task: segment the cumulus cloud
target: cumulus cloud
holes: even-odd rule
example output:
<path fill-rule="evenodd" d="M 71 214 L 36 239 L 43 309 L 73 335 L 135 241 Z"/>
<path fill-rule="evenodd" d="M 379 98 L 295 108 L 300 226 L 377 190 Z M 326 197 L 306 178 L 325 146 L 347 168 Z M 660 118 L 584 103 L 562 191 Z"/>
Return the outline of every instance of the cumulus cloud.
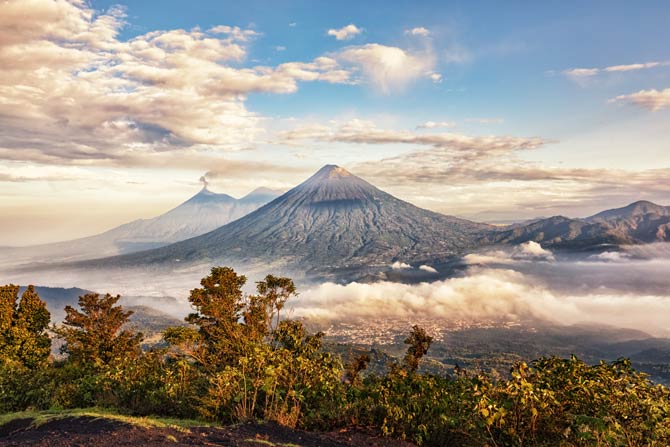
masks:
<path fill-rule="evenodd" d="M 399 261 L 395 261 L 391 266 L 392 269 L 397 270 L 410 269 L 413 267 L 412 266 L 406 263 Z"/>
<path fill-rule="evenodd" d="M 0 158 L 13 159 L 17 157 L 39 163 L 136 165 L 141 158 L 149 165 L 165 151 L 189 149 L 200 151 L 214 148 L 232 150 L 251 146 L 264 131 L 260 116 L 246 109 L 246 95 L 255 92 L 283 94 L 296 92 L 298 82 L 319 81 L 333 83 L 349 83 L 350 73 L 331 58 L 321 57 L 309 62 L 291 62 L 272 67 L 237 68 L 232 65 L 243 61 L 247 53 L 246 45 L 259 34 L 255 31 L 227 25 L 216 26 L 206 31 L 200 29 L 151 31 L 123 42 L 117 38 L 126 21 L 125 10 L 117 6 L 100 14 L 79 0 L 11 0 L 4 3 L 0 21 L 0 126 L 4 129 L 0 141 Z"/>
<path fill-rule="evenodd" d="M 429 78 L 435 81 L 433 69 L 435 64 L 435 58 L 431 49 L 427 48 L 420 51 L 412 51 L 374 43 L 364 45 L 347 47 L 338 53 L 335 58 L 343 64 L 349 64 L 361 71 L 366 81 L 383 93 L 387 94 L 394 90 L 403 88 L 411 82 L 421 78 Z"/>
<path fill-rule="evenodd" d="M 438 273 L 438 272 L 434 267 L 427 265 L 420 265 L 419 268 L 420 270 L 425 271 L 431 273 Z"/>
<path fill-rule="evenodd" d="M 253 30 L 249 29 L 242 29 L 236 26 L 219 25 L 210 29 L 209 32 L 215 34 L 225 34 L 230 36 L 234 39 L 238 41 L 244 42 L 249 40 L 252 38 L 259 36 L 259 33 Z"/>
<path fill-rule="evenodd" d="M 462 259 L 465 264 L 470 265 L 510 265 L 520 262 L 555 261 L 554 254 L 549 250 L 543 248 L 539 243 L 533 241 L 529 241 L 507 249 L 486 250 L 481 252 L 466 254 Z"/>
<path fill-rule="evenodd" d="M 363 29 L 358 27 L 354 24 L 350 24 L 338 29 L 329 29 L 327 32 L 328 35 L 336 38 L 336 40 L 349 40 L 363 32 Z"/>
<path fill-rule="evenodd" d="M 624 102 L 651 110 L 652 111 L 657 111 L 666 108 L 670 109 L 670 87 L 662 90 L 651 89 L 647 90 L 643 90 L 627 95 L 621 95 L 610 100 L 610 102 Z"/>
<path fill-rule="evenodd" d="M 426 37 L 430 35 L 431 34 L 429 30 L 427 28 L 423 27 L 416 27 L 414 28 L 405 30 L 405 35 L 416 36 Z"/>
<path fill-rule="evenodd" d="M 554 260 L 554 254 L 549 250 L 545 249 L 538 243 L 534 241 L 529 241 L 514 247 L 512 254 L 512 259 L 529 260 L 538 261 L 536 260 L 549 261 Z"/>

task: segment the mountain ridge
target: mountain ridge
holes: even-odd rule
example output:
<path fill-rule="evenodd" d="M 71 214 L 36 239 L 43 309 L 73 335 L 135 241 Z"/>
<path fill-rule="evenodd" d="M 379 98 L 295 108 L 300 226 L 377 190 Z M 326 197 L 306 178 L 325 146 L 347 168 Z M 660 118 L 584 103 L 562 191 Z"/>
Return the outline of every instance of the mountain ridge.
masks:
<path fill-rule="evenodd" d="M 269 203 L 240 219 L 203 235 L 165 247 L 116 258 L 121 264 L 171 263 L 203 260 L 212 261 L 241 261 L 289 259 L 295 264 L 304 264 L 318 268 L 338 268 L 352 264 L 363 265 L 386 265 L 398 260 L 405 262 L 424 258 L 427 254 L 438 257 L 451 256 L 471 246 L 479 234 L 491 230 L 491 226 L 437 213 L 417 207 L 380 190 L 366 181 L 335 165 L 326 165 L 305 181 Z"/>
<path fill-rule="evenodd" d="M 2 256 L 15 262 L 33 262 L 37 260 L 53 262 L 68 262 L 112 256 L 139 251 L 166 245 L 211 231 L 256 209 L 276 197 L 277 193 L 270 189 L 255 190 L 239 200 L 227 194 L 215 193 L 205 187 L 197 193 L 174 208 L 153 218 L 139 219 L 125 223 L 96 235 L 72 240 L 26 247 L 15 247 L 3 249 Z"/>
<path fill-rule="evenodd" d="M 113 257 L 70 263 L 74 266 L 88 268 L 160 266 L 182 269 L 190 265 L 244 265 L 248 268 L 288 268 L 290 273 L 325 278 L 340 275 L 351 278 L 365 278 L 391 269 L 392 264 L 419 266 L 425 264 L 441 266 L 448 270 L 454 259 L 485 246 L 521 244 L 530 241 L 540 243 L 543 247 L 557 249 L 596 250 L 623 244 L 634 244 L 670 240 L 670 208 L 643 201 L 636 202 L 624 207 L 605 211 L 583 219 L 556 216 L 507 227 L 501 227 L 471 221 L 426 210 L 391 195 L 336 165 L 326 165 L 300 184 L 239 219 L 200 235 L 158 248 Z M 261 189 L 247 195 L 264 195 L 267 191 Z M 206 199 L 211 193 L 204 189 L 201 193 Z"/>

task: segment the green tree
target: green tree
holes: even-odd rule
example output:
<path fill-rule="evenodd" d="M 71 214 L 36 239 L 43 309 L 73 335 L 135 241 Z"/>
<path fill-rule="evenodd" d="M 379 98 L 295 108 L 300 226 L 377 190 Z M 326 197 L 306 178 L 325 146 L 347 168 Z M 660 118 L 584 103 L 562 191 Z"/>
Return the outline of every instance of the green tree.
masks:
<path fill-rule="evenodd" d="M 28 408 L 45 408 L 50 406 L 50 399 L 52 390 L 50 372 L 48 368 L 51 346 L 51 341 L 47 330 L 50 320 L 50 315 L 44 302 L 40 299 L 33 286 L 29 286 L 18 299 L 19 286 L 8 285 L 0 287 L 0 411 L 19 411 Z"/>
<path fill-rule="evenodd" d="M 193 355 L 206 369 L 213 370 L 220 369 L 223 365 L 230 364 L 243 350 L 245 341 L 240 328 L 240 322 L 245 305 L 242 289 L 248 279 L 243 275 L 238 275 L 231 267 L 216 267 L 211 269 L 211 274 L 201 280 L 201 287 L 190 291 L 189 301 L 197 311 L 186 316 L 186 321 L 197 326 L 201 340 L 194 346 Z"/>
<path fill-rule="evenodd" d="M 51 341 L 47 330 L 50 320 L 50 314 L 45 304 L 30 284 L 18 300 L 19 287 L 14 285 L 0 286 L 0 351 L 5 359 L 10 359 L 17 362 L 26 367 L 33 368 L 40 366 L 50 357 Z"/>
<path fill-rule="evenodd" d="M 409 345 L 407 352 L 404 358 L 404 364 L 409 371 L 413 372 L 417 371 L 420 361 L 428 351 L 433 340 L 433 338 L 426 333 L 425 330 L 417 325 L 414 325 L 408 338 L 403 342 Z"/>
<path fill-rule="evenodd" d="M 65 342 L 60 351 L 69 355 L 68 361 L 86 367 L 101 368 L 116 362 L 136 358 L 141 354 L 141 348 L 142 334 L 122 328 L 128 321 L 133 311 L 124 311 L 122 307 L 116 305 L 121 296 L 102 295 L 95 293 L 79 296 L 79 311 L 70 306 L 65 307 L 66 316 L 62 327 L 57 330 L 58 334 Z"/>
<path fill-rule="evenodd" d="M 0 288 L 0 352 L 3 354 L 2 357 L 7 358 L 13 357 L 11 340 L 10 335 L 11 328 L 15 317 L 17 300 L 18 298 L 19 286 L 11 285 L 6 285 L 1 287 Z"/>
<path fill-rule="evenodd" d="M 239 275 L 230 267 L 214 267 L 208 276 L 201 280 L 201 287 L 191 290 L 189 301 L 197 310 L 186 318 L 187 322 L 197 326 L 200 337 L 196 341 L 186 330 L 168 331 L 167 336 L 174 341 L 188 342 L 190 354 L 210 371 L 216 371 L 227 365 L 235 364 L 240 356 L 247 355 L 256 344 L 270 340 L 271 332 L 279 325 L 281 311 L 289 298 L 296 295 L 296 289 L 292 279 L 267 275 L 263 281 L 257 282 L 257 294 L 246 296 L 241 289 L 247 282 L 245 275 Z"/>

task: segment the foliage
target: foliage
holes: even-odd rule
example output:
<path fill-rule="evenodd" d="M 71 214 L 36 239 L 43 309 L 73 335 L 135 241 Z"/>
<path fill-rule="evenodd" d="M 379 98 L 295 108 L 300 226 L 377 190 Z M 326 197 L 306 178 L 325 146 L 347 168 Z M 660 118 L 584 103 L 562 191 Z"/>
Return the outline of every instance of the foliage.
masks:
<path fill-rule="evenodd" d="M 65 360 L 49 361 L 44 350 L 48 312 L 31 287 L 18 301 L 18 286 L 0 287 L 0 413 L 31 409 L 96 407 L 133 415 L 157 415 L 185 418 L 200 416 L 217 423 L 267 419 L 292 427 L 331 429 L 350 424 L 374 428 L 389 436 L 404 438 L 421 445 L 498 446 L 670 446 L 670 391 L 632 368 L 627 359 L 590 365 L 576 358 L 542 358 L 530 363 L 517 362 L 506 377 L 456 369 L 453 376 L 422 373 L 419 367 L 433 340 L 422 328 L 414 326 L 406 340 L 407 353 L 384 374 L 365 373 L 371 357 L 365 353 L 354 356 L 345 366 L 322 346 L 323 333 L 310 334 L 301 322 L 280 317 L 286 302 L 297 295 L 291 279 L 268 275 L 250 296 L 242 291 L 247 279 L 228 267 L 217 267 L 201 281 L 201 287 L 192 290 L 189 299 L 196 312 L 186 317 L 191 326 L 169 328 L 164 334 L 164 344 L 143 353 L 140 349 L 141 335 L 124 328 L 130 314 L 117 305 L 118 297 L 93 294 L 80 297 L 80 311 L 67 307 L 65 325 L 56 331 L 65 341 Z"/>
<path fill-rule="evenodd" d="M 111 365 L 116 362 L 124 362 L 138 357 L 141 351 L 140 346 L 142 335 L 127 329 L 122 329 L 123 325 L 127 323 L 132 312 L 123 310 L 121 306 L 115 306 L 121 296 L 102 295 L 95 293 L 83 295 L 79 299 L 80 312 L 69 305 L 65 307 L 66 316 L 62 327 L 57 329 L 57 333 L 65 342 L 60 351 L 68 355 L 68 362 L 77 363 L 83 368 L 100 369 Z"/>
<path fill-rule="evenodd" d="M 27 368 L 32 369 L 42 366 L 47 360 L 50 354 L 51 341 L 47 331 L 51 315 L 31 284 L 18 299 L 19 286 L 12 285 L 0 286 L 0 361 L 14 361 Z"/>
<path fill-rule="evenodd" d="M 187 317 L 187 321 L 198 327 L 197 336 L 193 330 L 172 328 L 165 333 L 165 340 L 179 348 L 207 373 L 209 378 L 208 392 L 202 397 L 201 413 L 208 418 L 227 421 L 243 421 L 257 418 L 276 421 L 285 425 L 318 424 L 332 405 L 324 405 L 341 387 L 341 368 L 339 361 L 321 350 L 321 334 L 309 335 L 299 321 L 280 320 L 280 314 L 287 300 L 296 294 L 295 284 L 288 278 L 269 275 L 257 285 L 257 293 L 246 297 L 242 291 L 247 277 L 237 275 L 231 268 L 213 268 L 210 275 L 201 281 L 201 288 L 192 290 L 189 300 L 197 311 Z"/>
<path fill-rule="evenodd" d="M 412 329 L 408 338 L 403 342 L 409 346 L 407 352 L 404 358 L 404 364 L 410 372 L 416 372 L 422 358 L 428 351 L 433 340 L 433 338 L 428 335 L 423 328 L 415 325 Z"/>

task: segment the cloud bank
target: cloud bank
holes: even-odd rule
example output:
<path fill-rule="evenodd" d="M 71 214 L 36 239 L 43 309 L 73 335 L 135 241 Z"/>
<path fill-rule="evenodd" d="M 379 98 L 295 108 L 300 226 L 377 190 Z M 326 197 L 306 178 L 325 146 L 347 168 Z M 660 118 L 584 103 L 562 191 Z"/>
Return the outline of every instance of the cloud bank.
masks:
<path fill-rule="evenodd" d="M 670 258 L 650 258 L 634 261 L 624 255 L 616 257 L 616 264 L 612 264 L 610 255 L 580 261 L 572 259 L 555 260 L 552 253 L 533 245 L 526 245 L 511 250 L 488 252 L 486 259 L 482 253 L 477 266 L 470 267 L 462 276 L 418 285 L 401 284 L 385 281 L 367 284 L 355 283 L 344 285 L 328 283 L 315 286 L 303 292 L 294 303 L 293 313 L 297 316 L 326 321 L 336 321 L 359 318 L 431 318 L 449 320 L 540 320 L 566 325 L 582 323 L 604 324 L 641 330 L 656 336 L 670 336 L 667 313 L 670 308 L 670 281 L 661 271 L 670 267 Z M 513 258 L 520 253 L 544 258 L 547 262 L 539 264 L 528 258 Z M 630 283 L 633 277 L 644 277 L 650 279 L 646 287 Z M 661 244 L 654 250 L 670 250 L 670 244 Z"/>

